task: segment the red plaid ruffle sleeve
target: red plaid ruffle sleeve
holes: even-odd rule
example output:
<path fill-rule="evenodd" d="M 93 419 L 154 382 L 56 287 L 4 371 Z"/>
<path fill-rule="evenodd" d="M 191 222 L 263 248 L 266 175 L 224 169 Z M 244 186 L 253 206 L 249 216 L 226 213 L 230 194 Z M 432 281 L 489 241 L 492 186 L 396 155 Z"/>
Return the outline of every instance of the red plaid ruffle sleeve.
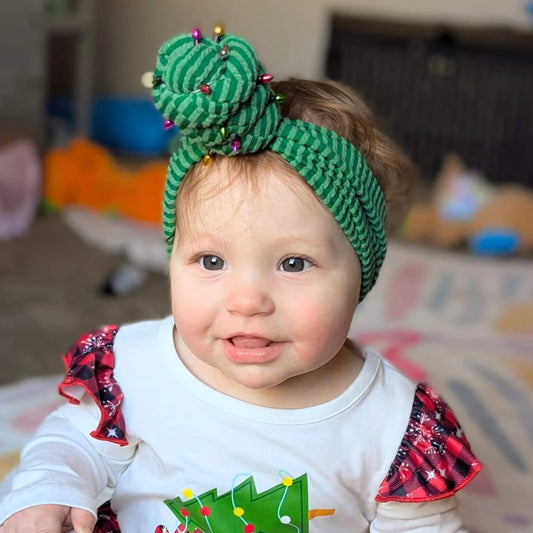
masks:
<path fill-rule="evenodd" d="M 122 391 L 113 376 L 114 360 L 113 343 L 118 330 L 117 326 L 111 325 L 81 336 L 63 358 L 66 370 L 66 376 L 58 387 L 59 394 L 68 399 L 70 403 L 79 404 L 79 400 L 65 390 L 71 386 L 81 386 L 90 396 L 100 409 L 101 417 L 98 427 L 90 435 L 95 438 L 119 444 L 123 446 L 129 444 L 125 437 L 125 423 L 120 407 L 123 397 Z"/>
<path fill-rule="evenodd" d="M 397 453 L 386 478 L 381 484 L 375 499 L 378 502 L 397 501 L 402 502 L 427 502 L 449 497 L 462 488 L 481 470 L 482 466 L 473 454 L 469 444 L 455 416 L 447 404 L 429 386 L 421 384 L 417 388 L 407 429 Z"/>

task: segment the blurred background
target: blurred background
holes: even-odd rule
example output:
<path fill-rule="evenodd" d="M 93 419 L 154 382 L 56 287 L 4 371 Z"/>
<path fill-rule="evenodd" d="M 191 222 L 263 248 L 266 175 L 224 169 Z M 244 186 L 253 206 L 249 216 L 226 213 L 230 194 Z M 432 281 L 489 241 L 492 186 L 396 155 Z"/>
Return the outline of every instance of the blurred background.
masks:
<path fill-rule="evenodd" d="M 279 80 L 287 77 L 328 78 L 349 84 L 370 103 L 382 128 L 411 156 L 420 171 L 411 208 L 396 217 L 397 226 L 378 285 L 357 311 L 351 334 L 357 341 L 377 345 L 392 362 L 414 379 L 435 384 L 457 411 L 481 459 L 489 465 L 462 498 L 467 525 L 476 532 L 532 532 L 533 362 L 533 4 L 525 0 L 277 0 L 249 2 L 234 0 L 0 0 L 0 386 L 0 451 L 0 478 L 2 474 L 2 454 L 8 453 L 6 464 L 12 464 L 20 447 L 53 404 L 49 381 L 35 389 L 35 381 L 6 386 L 23 378 L 52 375 L 52 383 L 62 369 L 61 355 L 81 333 L 101 325 L 158 317 L 169 313 L 166 255 L 160 230 L 160 208 L 167 161 L 180 133 L 174 128 L 166 129 L 150 98 L 151 74 L 159 46 L 169 37 L 198 27 L 208 36 L 217 23 L 251 41 L 268 70 Z"/>

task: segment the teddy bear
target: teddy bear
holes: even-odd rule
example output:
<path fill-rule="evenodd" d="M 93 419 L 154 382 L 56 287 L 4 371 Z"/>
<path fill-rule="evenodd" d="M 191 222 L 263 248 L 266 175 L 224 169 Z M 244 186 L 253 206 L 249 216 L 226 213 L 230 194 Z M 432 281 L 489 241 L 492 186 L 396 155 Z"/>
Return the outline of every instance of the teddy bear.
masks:
<path fill-rule="evenodd" d="M 453 248 L 466 245 L 475 254 L 493 256 L 506 256 L 531 254 L 533 250 L 533 192 L 524 187 L 512 184 L 497 186 L 492 185 L 480 174 L 467 168 L 458 155 L 450 154 L 444 158 L 442 168 L 436 180 L 430 200 L 415 204 L 408 213 L 400 229 L 400 235 L 408 241 L 429 243 L 441 248 Z"/>

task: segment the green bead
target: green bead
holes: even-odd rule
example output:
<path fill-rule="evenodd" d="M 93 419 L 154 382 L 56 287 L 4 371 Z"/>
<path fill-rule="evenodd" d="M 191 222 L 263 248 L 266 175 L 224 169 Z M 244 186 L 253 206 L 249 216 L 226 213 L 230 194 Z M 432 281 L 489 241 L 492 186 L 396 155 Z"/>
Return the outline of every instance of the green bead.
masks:
<path fill-rule="evenodd" d="M 275 97 L 275 101 L 280 104 L 286 101 L 287 97 L 281 94 L 276 94 Z"/>
<path fill-rule="evenodd" d="M 225 140 L 226 139 L 228 135 L 227 128 L 225 127 L 221 127 L 219 130 L 219 132 L 223 140 Z"/>

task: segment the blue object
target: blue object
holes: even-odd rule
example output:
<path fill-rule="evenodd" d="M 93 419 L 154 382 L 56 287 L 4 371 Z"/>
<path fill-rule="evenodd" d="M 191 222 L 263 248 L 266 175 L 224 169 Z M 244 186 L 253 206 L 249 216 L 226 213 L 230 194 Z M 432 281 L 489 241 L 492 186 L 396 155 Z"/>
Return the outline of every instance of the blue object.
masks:
<path fill-rule="evenodd" d="M 102 97 L 94 99 L 92 114 L 92 120 L 91 139 L 111 150 L 135 153 L 140 155 L 157 156 L 164 154 L 170 141 L 178 132 L 176 127 L 166 131 L 163 127 L 163 117 L 155 107 L 151 99 L 128 97 Z M 71 99 L 51 99 L 48 103 L 48 116 L 59 117 L 71 125 L 73 121 L 73 105 Z"/>
<path fill-rule="evenodd" d="M 515 231 L 504 229 L 486 229 L 476 234 L 470 239 L 469 244 L 471 251 L 479 255 L 490 256 L 509 256 L 515 254 L 518 250 L 521 241 L 520 237 Z"/>

